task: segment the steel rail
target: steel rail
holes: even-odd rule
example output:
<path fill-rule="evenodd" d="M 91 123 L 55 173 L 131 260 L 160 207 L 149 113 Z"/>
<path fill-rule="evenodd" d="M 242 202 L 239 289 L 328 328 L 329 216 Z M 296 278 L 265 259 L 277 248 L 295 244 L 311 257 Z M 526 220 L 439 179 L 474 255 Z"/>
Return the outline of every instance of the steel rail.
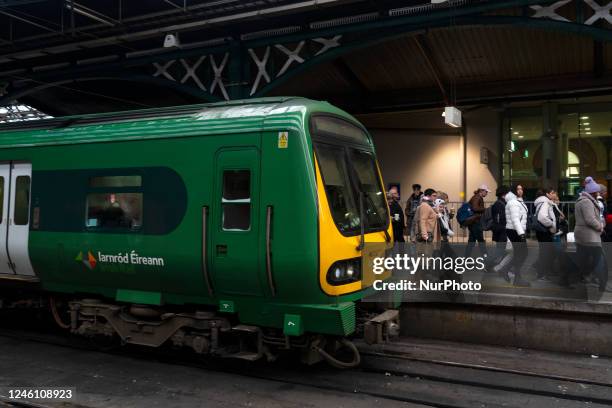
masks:
<path fill-rule="evenodd" d="M 304 371 L 293 368 L 268 365 L 260 366 L 249 364 L 246 371 L 243 362 L 225 359 L 208 358 L 194 361 L 193 356 L 183 356 L 165 350 L 136 348 L 138 349 L 119 348 L 114 350 L 103 352 L 118 356 L 126 356 L 156 361 L 160 363 L 197 368 L 213 372 L 219 372 L 293 385 L 298 385 L 349 394 L 359 393 L 381 399 L 420 404 L 427 406 L 443 408 L 456 408 L 467 406 L 460 401 L 456 404 L 446 402 L 434 393 L 430 395 L 412 395 L 389 391 L 383 386 L 366 389 L 347 384 L 337 385 L 327 380 L 325 369 L 320 372 L 314 367 L 304 375 Z M 499 386 L 462 378 L 451 378 L 424 373 L 409 368 L 394 370 L 379 362 L 402 359 L 396 356 L 382 355 L 370 363 L 366 358 L 364 367 L 350 371 L 336 372 L 333 378 L 354 375 L 354 379 L 366 375 L 372 375 L 384 373 L 383 382 L 401 378 L 410 380 L 429 381 L 434 386 L 440 387 L 445 384 L 483 391 L 490 390 L 512 393 L 518 396 L 530 395 L 580 403 L 600 404 L 604 406 L 612 406 L 612 398 L 602 398 L 584 397 L 568 394 L 562 390 L 558 392 L 547 392 L 513 386 L 511 382 L 505 386 Z M 86 351 L 99 351 L 99 349 L 85 343 L 62 337 L 36 334 L 26 331 L 0 329 L 0 336 L 70 348 L 80 349 Z M 609 384 L 598 383 L 582 379 L 538 374 L 501 368 L 495 371 L 553 380 L 561 380 L 578 384 L 588 384 L 612 388 Z M 428 359 L 419 359 L 426 363 L 454 365 L 490 372 L 491 367 L 459 364 Z M 376 356 L 375 354 L 362 351 L 363 356 Z"/>

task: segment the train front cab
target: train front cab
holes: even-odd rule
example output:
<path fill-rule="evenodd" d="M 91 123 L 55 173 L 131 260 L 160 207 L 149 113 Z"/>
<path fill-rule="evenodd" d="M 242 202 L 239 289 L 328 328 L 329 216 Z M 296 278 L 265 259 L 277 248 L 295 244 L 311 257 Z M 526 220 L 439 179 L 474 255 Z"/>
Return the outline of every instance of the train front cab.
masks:
<path fill-rule="evenodd" d="M 341 117 L 313 114 L 310 121 L 310 129 L 315 155 L 315 166 L 319 204 L 319 283 L 322 291 L 328 296 L 349 301 L 358 306 L 366 306 L 359 303 L 371 290 L 372 274 L 362 266 L 362 256 L 367 249 L 372 257 L 372 248 L 383 256 L 386 249 L 392 248 L 393 242 L 392 229 L 386 196 L 372 141 L 367 132 L 359 124 Z M 367 320 L 363 332 L 369 344 L 387 337 L 390 328 L 394 335 L 399 327 L 397 310 L 388 310 Z M 390 275 L 386 274 L 380 277 L 385 280 Z M 390 303 L 378 307 L 395 306 Z"/>

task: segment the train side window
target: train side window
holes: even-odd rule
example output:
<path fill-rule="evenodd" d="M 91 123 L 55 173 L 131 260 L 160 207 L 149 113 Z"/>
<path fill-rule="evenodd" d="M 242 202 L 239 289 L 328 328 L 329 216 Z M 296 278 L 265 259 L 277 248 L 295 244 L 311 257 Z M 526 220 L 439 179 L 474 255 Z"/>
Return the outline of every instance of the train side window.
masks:
<path fill-rule="evenodd" d="M 251 175 L 249 170 L 226 170 L 223 174 L 222 213 L 222 228 L 226 231 L 248 231 L 250 228 L 251 196 L 250 185 Z"/>
<path fill-rule="evenodd" d="M 4 177 L 0 177 L 0 225 L 3 221 L 3 217 L 4 203 Z"/>
<path fill-rule="evenodd" d="M 114 229 L 129 229 L 136 230 L 142 228 L 143 198 L 143 193 L 91 193 L 87 195 L 87 213 L 86 226 L 89 228 Z"/>
<path fill-rule="evenodd" d="M 17 176 L 16 180 L 15 191 L 15 200 L 14 221 L 15 225 L 27 225 L 29 221 L 29 212 L 30 190 L 30 176 Z"/>

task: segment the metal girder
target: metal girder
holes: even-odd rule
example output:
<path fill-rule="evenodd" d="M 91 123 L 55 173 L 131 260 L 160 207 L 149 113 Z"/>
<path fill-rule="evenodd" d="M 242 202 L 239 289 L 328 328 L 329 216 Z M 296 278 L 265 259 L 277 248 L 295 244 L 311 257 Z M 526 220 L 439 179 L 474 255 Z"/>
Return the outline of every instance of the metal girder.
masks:
<path fill-rule="evenodd" d="M 65 7 L 70 10 L 89 19 L 103 24 L 112 27 L 119 24 L 119 21 L 111 18 L 104 14 L 71 0 L 65 2 Z"/>
<path fill-rule="evenodd" d="M 11 18 L 25 23 L 41 29 L 47 31 L 55 33 L 59 33 L 56 29 L 40 24 L 29 19 L 24 17 L 22 17 L 13 12 L 5 11 L 1 9 L 0 10 L 0 14 L 4 15 Z"/>
<path fill-rule="evenodd" d="M 442 76 L 442 72 L 435 61 L 433 53 L 429 45 L 426 37 L 422 34 L 418 34 L 413 37 L 414 41 L 419 49 L 429 68 L 431 72 L 433 77 L 437 84 L 446 105 L 449 105 L 449 100 L 444 83 Z"/>
<path fill-rule="evenodd" d="M 590 74 L 584 75 L 569 75 L 561 77 L 532 79 L 528 80 L 513 80 L 482 83 L 477 86 L 466 84 L 458 87 L 457 98 L 456 102 L 458 106 L 466 106 L 485 103 L 501 103 L 515 101 L 552 99 L 562 99 L 570 97 L 609 95 L 612 90 L 612 75 L 607 75 L 594 79 Z M 351 95 L 322 95 L 322 97 L 356 113 L 367 113 L 384 112 L 439 107 L 443 106 L 443 101 L 437 97 L 437 87 L 416 88 L 370 93 L 367 106 L 355 104 L 354 99 Z"/>
<path fill-rule="evenodd" d="M 0 8 L 5 7 L 18 6 L 35 3 L 47 2 L 50 0 L 0 0 Z"/>
<path fill-rule="evenodd" d="M 485 2 L 459 9 L 441 9 L 431 13 L 355 22 L 355 23 L 263 38 L 226 41 L 216 46 L 185 49 L 175 49 L 146 56 L 130 58 L 121 55 L 109 62 L 84 66 L 74 63 L 64 70 L 42 70 L 19 75 L 40 82 L 54 82 L 82 76 L 98 76 L 102 73 L 123 71 L 125 77 L 140 77 L 148 75 L 172 87 L 179 86 L 182 91 L 188 90 L 202 98 L 223 99 L 264 96 L 276 87 L 318 64 L 335 59 L 347 53 L 407 35 L 414 34 L 422 53 L 427 59 L 440 91 L 446 100 L 448 96 L 441 70 L 435 64 L 431 50 L 418 36 L 432 28 L 448 27 L 449 17 L 453 17 L 453 27 L 479 25 L 528 27 L 549 30 L 569 32 L 592 37 L 597 42 L 612 41 L 612 30 L 601 28 L 599 24 L 593 24 L 593 17 L 606 20 L 604 5 L 586 19 L 569 22 L 550 17 L 551 13 L 558 13 L 558 1 L 509 0 L 507 1 Z M 516 16 L 482 14 L 495 10 L 519 6 L 529 7 L 534 5 L 527 14 Z M 338 62 L 336 66 L 358 90 L 366 88 Z M 587 8 L 590 0 L 571 0 Z"/>

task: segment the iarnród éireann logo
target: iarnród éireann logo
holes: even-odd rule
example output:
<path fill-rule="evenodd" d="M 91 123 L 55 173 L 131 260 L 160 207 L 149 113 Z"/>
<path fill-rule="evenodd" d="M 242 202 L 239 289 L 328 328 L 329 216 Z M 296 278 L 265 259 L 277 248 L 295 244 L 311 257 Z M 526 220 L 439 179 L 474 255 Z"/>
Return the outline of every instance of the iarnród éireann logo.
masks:
<path fill-rule="evenodd" d="M 91 251 L 87 252 L 86 257 L 84 257 L 83 251 L 80 251 L 76 258 L 74 259 L 78 262 L 82 262 L 89 270 L 93 270 L 96 267 L 97 261 L 95 257 Z"/>

